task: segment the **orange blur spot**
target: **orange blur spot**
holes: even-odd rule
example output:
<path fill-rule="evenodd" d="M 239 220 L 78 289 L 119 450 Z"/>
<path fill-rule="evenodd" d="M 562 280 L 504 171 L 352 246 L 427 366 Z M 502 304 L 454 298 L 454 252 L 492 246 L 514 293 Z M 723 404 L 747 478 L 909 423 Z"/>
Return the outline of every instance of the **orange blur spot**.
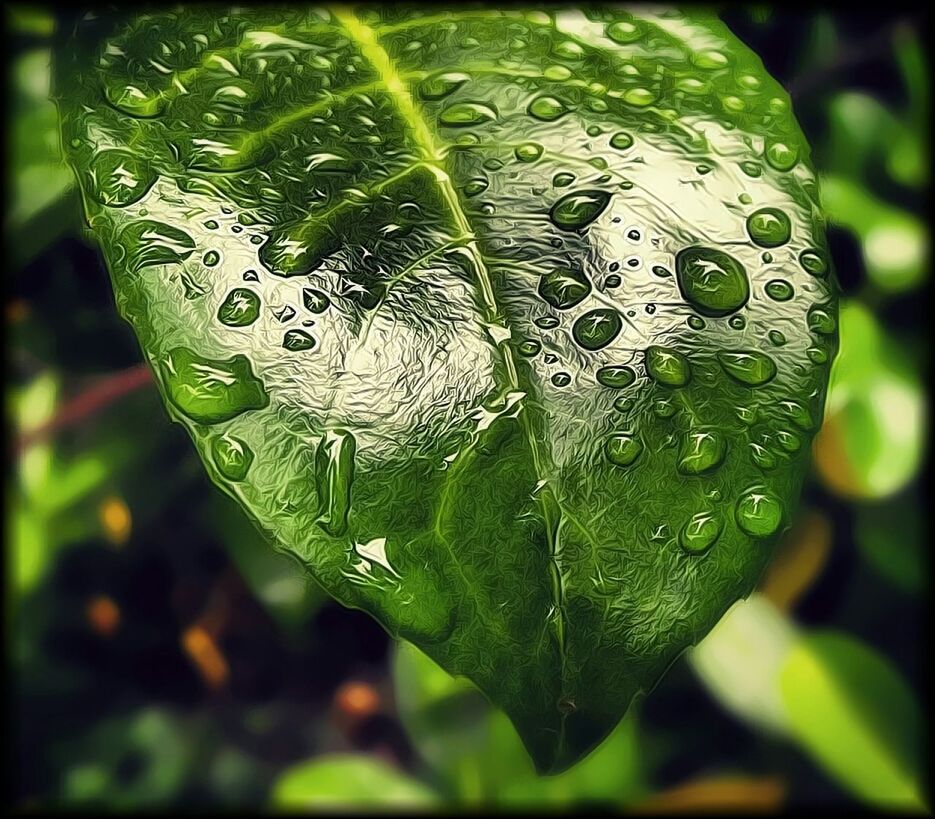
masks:
<path fill-rule="evenodd" d="M 121 546 L 128 540 L 132 527 L 132 518 L 129 508 L 123 500 L 116 496 L 110 496 L 104 500 L 99 508 L 99 519 L 106 538 L 109 542 L 117 546 Z"/>
<path fill-rule="evenodd" d="M 765 777 L 759 778 L 724 776 L 692 780 L 653 795 L 633 807 L 633 812 L 654 814 L 691 813 L 718 811 L 722 812 L 769 813 L 779 811 L 785 799 L 786 788 L 784 783 L 776 777 Z"/>
<path fill-rule="evenodd" d="M 354 719 L 364 719 L 377 712 L 380 707 L 380 696 L 374 687 L 364 682 L 351 681 L 340 686 L 335 695 L 334 702 L 340 713 Z"/>
<path fill-rule="evenodd" d="M 20 323 L 26 319 L 30 312 L 28 303 L 22 299 L 15 299 L 7 304 L 6 309 L 6 313 L 7 321 L 11 324 L 16 324 Z"/>
<path fill-rule="evenodd" d="M 819 577 L 827 562 L 833 541 L 832 525 L 828 517 L 815 510 L 809 510 L 782 539 L 777 554 L 760 586 L 760 590 L 779 608 L 787 612 L 791 611 L 799 600 Z"/>
<path fill-rule="evenodd" d="M 186 630 L 183 634 L 181 640 L 183 649 L 196 666 L 206 685 L 213 689 L 223 686 L 229 678 L 229 668 L 227 662 L 213 638 L 201 625 L 195 625 Z"/>
<path fill-rule="evenodd" d="M 105 637 L 111 637 L 119 628 L 121 617 L 120 609 L 112 599 L 106 596 L 99 596 L 92 599 L 88 604 L 86 610 L 86 617 L 92 629 L 98 634 Z"/>

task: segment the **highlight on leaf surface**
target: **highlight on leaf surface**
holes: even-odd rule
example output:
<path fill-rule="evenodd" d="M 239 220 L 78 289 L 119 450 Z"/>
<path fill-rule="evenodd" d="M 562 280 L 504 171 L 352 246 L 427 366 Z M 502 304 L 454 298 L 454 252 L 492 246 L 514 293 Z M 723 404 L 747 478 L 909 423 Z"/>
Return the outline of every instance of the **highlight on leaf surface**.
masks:
<path fill-rule="evenodd" d="M 55 86 L 65 149 L 81 186 L 86 218 L 110 269 L 118 307 L 135 329 L 173 418 L 187 428 L 212 478 L 259 524 L 276 548 L 293 553 L 341 603 L 368 611 L 394 635 L 410 640 L 451 674 L 467 676 L 512 719 L 539 772 L 558 772 L 577 762 L 611 732 L 635 695 L 650 689 L 676 657 L 705 634 L 735 600 L 750 593 L 795 508 L 837 344 L 836 297 L 814 173 L 787 97 L 754 56 L 710 13 L 591 7 L 557 11 L 438 7 L 253 9 L 240 6 L 83 17 L 56 56 Z"/>

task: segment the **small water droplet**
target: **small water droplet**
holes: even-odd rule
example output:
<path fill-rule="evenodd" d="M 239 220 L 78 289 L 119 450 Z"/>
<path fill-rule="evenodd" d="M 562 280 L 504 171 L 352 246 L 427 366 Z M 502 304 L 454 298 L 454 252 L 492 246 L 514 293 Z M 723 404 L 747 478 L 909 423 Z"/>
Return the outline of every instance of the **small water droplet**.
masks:
<path fill-rule="evenodd" d="M 823 277 L 828 272 L 828 265 L 823 254 L 819 251 L 814 249 L 807 249 L 800 254 L 799 259 L 800 264 L 805 271 L 814 276 L 819 277 Z"/>
<path fill-rule="evenodd" d="M 534 357 L 541 351 L 541 344 L 535 340 L 528 339 L 520 343 L 518 350 L 521 355 L 525 357 Z"/>
<path fill-rule="evenodd" d="M 610 140 L 611 147 L 618 150 L 626 150 L 632 147 L 634 143 L 632 135 L 627 132 L 619 131 L 612 136 Z"/>
<path fill-rule="evenodd" d="M 331 303 L 327 294 L 320 290 L 313 288 L 304 288 L 302 292 L 303 304 L 305 308 L 312 313 L 319 314 L 328 309 Z"/>
<path fill-rule="evenodd" d="M 555 329 L 560 323 L 558 318 L 551 316 L 543 316 L 536 319 L 534 323 L 538 327 L 542 329 Z"/>
<path fill-rule="evenodd" d="M 568 386 L 571 382 L 571 376 L 566 372 L 557 372 L 551 378 L 551 383 L 557 387 L 563 387 Z"/>
<path fill-rule="evenodd" d="M 716 469 L 723 461 L 726 451 L 726 442 L 721 434 L 715 430 L 692 430 L 682 436 L 679 457 L 677 464 L 678 471 L 687 475 L 701 475 Z"/>
<path fill-rule="evenodd" d="M 439 100 L 451 94 L 471 79 L 467 73 L 446 71 L 433 74 L 422 80 L 418 87 L 419 96 L 426 100 Z"/>
<path fill-rule="evenodd" d="M 589 295 L 592 289 L 591 283 L 582 272 L 567 270 L 545 272 L 540 278 L 538 289 L 539 296 L 557 310 L 567 310 L 576 305 Z"/>
<path fill-rule="evenodd" d="M 781 331 L 775 330 L 771 330 L 768 334 L 768 339 L 773 346 L 779 347 L 786 344 L 786 337 Z"/>
<path fill-rule="evenodd" d="M 791 223 L 789 218 L 783 211 L 776 208 L 766 207 L 756 211 L 747 218 L 746 225 L 748 233 L 753 241 L 761 247 L 774 248 L 782 245 L 788 242 L 791 236 Z"/>
<path fill-rule="evenodd" d="M 543 147 L 536 143 L 528 142 L 517 146 L 514 150 L 514 154 L 519 161 L 526 162 L 534 162 L 542 156 L 543 151 Z"/>
<path fill-rule="evenodd" d="M 757 351 L 731 351 L 717 353 L 717 358 L 724 371 L 736 381 L 747 386 L 759 386 L 767 383 L 775 377 L 777 370 L 775 363 L 770 357 Z"/>
<path fill-rule="evenodd" d="M 489 186 L 489 180 L 485 177 L 476 177 L 466 182 L 463 188 L 465 196 L 470 197 L 474 197 L 487 190 Z"/>
<path fill-rule="evenodd" d="M 212 461 L 219 472 L 230 481 L 238 482 L 244 480 L 254 459 L 254 454 L 250 447 L 241 439 L 229 434 L 225 434 L 214 438 L 211 443 L 211 449 Z"/>
<path fill-rule="evenodd" d="M 552 182 L 553 186 L 559 188 L 566 187 L 575 181 L 576 178 L 574 174 L 566 172 L 559 172 L 553 177 Z"/>
<path fill-rule="evenodd" d="M 553 96 L 543 95 L 537 97 L 531 101 L 527 109 L 528 113 L 535 118 L 544 121 L 550 122 L 556 120 L 570 111 L 569 107 L 562 101 Z"/>
<path fill-rule="evenodd" d="M 623 321 L 619 313 L 615 310 L 607 308 L 597 308 L 584 314 L 575 321 L 572 330 L 572 335 L 576 343 L 584 349 L 594 351 L 604 348 L 618 336 L 623 326 Z"/>
<path fill-rule="evenodd" d="M 784 172 L 791 170 L 798 163 L 799 157 L 799 152 L 797 147 L 780 141 L 771 141 L 766 145 L 765 157 L 768 164 L 776 170 Z"/>
<path fill-rule="evenodd" d="M 480 125 L 497 119 L 498 113 L 496 109 L 490 105 L 478 102 L 461 102 L 452 104 L 441 111 L 438 118 L 441 125 L 449 127 L 467 127 Z"/>
<path fill-rule="evenodd" d="M 704 511 L 695 514 L 685 525 L 681 530 L 679 536 L 679 545 L 687 552 L 691 554 L 702 554 L 708 551 L 718 539 L 722 527 L 721 522 L 713 512 Z"/>
<path fill-rule="evenodd" d="M 220 260 L 220 255 L 216 250 L 211 250 L 206 252 L 203 258 L 203 262 L 205 266 L 212 267 L 218 264 Z"/>
<path fill-rule="evenodd" d="M 604 450 L 607 460 L 616 466 L 625 467 L 632 465 L 637 459 L 643 450 L 643 446 L 640 440 L 631 434 L 619 433 L 609 436 L 605 442 Z"/>
<path fill-rule="evenodd" d="M 604 386 L 614 389 L 622 389 L 634 383 L 636 379 L 636 373 L 631 367 L 624 365 L 609 365 L 599 369 L 596 373 L 596 378 L 598 382 Z"/>
<path fill-rule="evenodd" d="M 586 227 L 592 222 L 605 210 L 611 199 L 611 194 L 600 190 L 590 189 L 567 194 L 559 199 L 552 207 L 549 213 L 550 220 L 559 228 L 568 231 L 580 230 Z"/>
<path fill-rule="evenodd" d="M 619 44 L 626 44 L 634 42 L 643 36 L 643 32 L 641 27 L 634 23 L 629 21 L 617 21 L 608 25 L 605 31 L 607 37 Z"/>
<path fill-rule="evenodd" d="M 691 380 L 691 368 L 686 357 L 673 349 L 656 345 L 651 345 L 645 351 L 645 364 L 649 375 L 659 384 L 671 387 L 678 387 L 686 385 Z"/>
<path fill-rule="evenodd" d="M 692 315 L 688 317 L 687 322 L 688 326 L 695 330 L 699 330 L 703 329 L 706 325 L 703 319 L 697 316 Z"/>
<path fill-rule="evenodd" d="M 746 319 L 741 315 L 733 315 L 728 321 L 729 326 L 733 329 L 738 330 L 742 330 L 746 325 Z"/>
<path fill-rule="evenodd" d="M 259 316 L 261 307 L 260 298 L 256 293 L 246 288 L 235 288 L 229 292 L 218 311 L 217 318 L 222 324 L 232 327 L 244 327 L 253 324 Z"/>
<path fill-rule="evenodd" d="M 315 339 L 309 334 L 304 331 L 296 329 L 293 329 L 286 332 L 284 336 L 282 346 L 286 349 L 292 352 L 304 351 L 313 349 L 316 345 Z"/>
<path fill-rule="evenodd" d="M 740 529 L 752 537 L 765 538 L 775 533 L 780 527 L 782 520 L 782 506 L 778 499 L 763 489 L 756 488 L 744 493 L 738 501 L 735 512 L 737 523 Z"/>
<path fill-rule="evenodd" d="M 807 317 L 808 328 L 814 333 L 821 335 L 833 335 L 837 327 L 837 323 L 832 313 L 824 305 L 815 305 L 808 310 Z"/>

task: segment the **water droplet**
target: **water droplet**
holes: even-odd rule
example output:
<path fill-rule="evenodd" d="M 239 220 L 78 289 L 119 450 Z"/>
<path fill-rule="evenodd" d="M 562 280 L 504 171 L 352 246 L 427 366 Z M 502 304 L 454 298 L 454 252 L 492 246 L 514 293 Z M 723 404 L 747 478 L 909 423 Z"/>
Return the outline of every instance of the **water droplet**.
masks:
<path fill-rule="evenodd" d="M 726 451 L 726 442 L 721 434 L 715 430 L 693 430 L 682 436 L 677 470 L 683 474 L 690 475 L 698 475 L 706 473 L 718 467 L 723 461 Z"/>
<path fill-rule="evenodd" d="M 566 80 L 571 77 L 572 73 L 567 67 L 559 65 L 553 65 L 546 68 L 543 73 L 544 78 L 552 81 L 556 81 L 560 82 Z"/>
<path fill-rule="evenodd" d="M 608 25 L 605 31 L 607 37 L 619 44 L 626 44 L 634 42 L 643 36 L 643 32 L 641 28 L 633 22 L 625 21 L 617 21 Z"/>
<path fill-rule="evenodd" d="M 781 331 L 775 330 L 771 330 L 768 334 L 768 338 L 771 344 L 777 347 L 785 345 L 786 341 L 786 337 Z"/>
<path fill-rule="evenodd" d="M 316 345 L 315 339 L 303 330 L 293 329 L 286 332 L 284 336 L 282 346 L 286 349 L 292 352 L 304 351 L 313 349 Z"/>
<path fill-rule="evenodd" d="M 253 324 L 260 315 L 260 297 L 251 290 L 244 288 L 235 288 L 229 292 L 218 311 L 217 318 L 222 324 L 232 327 L 244 327 Z"/>
<path fill-rule="evenodd" d="M 714 513 L 708 511 L 704 511 L 695 514 L 685 525 L 681 530 L 679 536 L 679 544 L 687 552 L 693 554 L 702 554 L 708 551 L 718 539 L 722 526 L 720 521 Z"/>
<path fill-rule="evenodd" d="M 566 187 L 575 181 L 575 175 L 567 172 L 559 172 L 553 177 L 552 182 L 553 186 L 559 188 Z"/>
<path fill-rule="evenodd" d="M 748 233 L 753 241 L 761 247 L 774 248 L 782 245 L 789 241 L 791 234 L 791 223 L 789 218 L 783 211 L 776 208 L 767 207 L 758 210 L 747 218 L 746 225 Z"/>
<path fill-rule="evenodd" d="M 780 430 L 775 433 L 776 440 L 778 441 L 781 448 L 790 453 L 794 453 L 800 449 L 802 442 L 800 437 L 791 431 L 785 430 Z"/>
<path fill-rule="evenodd" d="M 108 149 L 100 152 L 92 158 L 87 175 L 89 194 L 101 204 L 112 207 L 125 207 L 142 199 L 155 182 L 157 175 L 152 163 L 145 162 L 127 151 L 116 149 Z"/>
<path fill-rule="evenodd" d="M 673 349 L 656 345 L 652 345 L 645 350 L 645 364 L 649 375 L 659 384 L 671 387 L 678 387 L 686 385 L 691 380 L 691 370 L 690 365 L 686 357 Z"/>
<path fill-rule="evenodd" d="M 530 115 L 537 119 L 550 122 L 556 120 L 569 112 L 568 106 L 560 100 L 552 96 L 543 95 L 537 97 L 529 103 L 527 111 Z"/>
<path fill-rule="evenodd" d="M 604 283 L 604 287 L 608 289 L 613 289 L 619 287 L 622 283 L 622 279 L 619 275 L 615 274 L 611 274 L 606 277 Z"/>
<path fill-rule="evenodd" d="M 791 170 L 798 163 L 799 157 L 799 152 L 797 146 L 791 146 L 783 142 L 777 141 L 767 143 L 765 157 L 768 164 L 775 169 L 783 172 Z"/>
<path fill-rule="evenodd" d="M 205 266 L 212 267 L 218 264 L 220 260 L 220 255 L 216 250 L 211 250 L 206 252 L 203 258 L 203 262 Z"/>
<path fill-rule="evenodd" d="M 720 51 L 713 50 L 704 50 L 697 53 L 692 57 L 692 62 L 699 68 L 706 70 L 714 70 L 726 67 L 729 63 L 729 57 Z"/>
<path fill-rule="evenodd" d="M 498 116 L 497 110 L 491 106 L 481 102 L 461 102 L 450 105 L 439 113 L 439 121 L 441 125 L 451 127 L 467 127 L 480 125 L 484 123 L 496 120 Z"/>
<path fill-rule="evenodd" d="M 170 400 L 180 411 L 197 423 L 214 424 L 228 420 L 248 410 L 265 408 L 270 400 L 261 381 L 254 376 L 248 358 L 241 354 L 226 360 L 213 360 L 202 357 L 187 348 L 178 347 L 171 350 L 158 364 L 163 384 Z"/>
<path fill-rule="evenodd" d="M 250 282 L 254 282 L 259 281 L 259 277 L 256 270 L 251 269 L 244 272 L 242 278 L 245 281 Z"/>
<path fill-rule="evenodd" d="M 592 286 L 583 272 L 567 270 L 569 271 L 551 271 L 541 275 L 537 292 L 546 302 L 556 309 L 561 310 L 567 310 L 579 303 L 590 294 Z"/>
<path fill-rule="evenodd" d="M 759 442 L 750 442 L 749 445 L 751 460 L 760 468 L 764 470 L 770 470 L 776 467 L 777 461 L 773 453 L 765 446 Z"/>
<path fill-rule="evenodd" d="M 489 180 L 485 177 L 475 177 L 467 182 L 464 186 L 464 194 L 468 197 L 473 197 L 487 190 L 489 186 Z"/>
<path fill-rule="evenodd" d="M 493 171 L 497 171 L 501 170 L 504 166 L 504 162 L 498 158 L 491 158 L 484 161 L 483 166 L 486 170 Z"/>
<path fill-rule="evenodd" d="M 613 406 L 616 411 L 624 413 L 629 411 L 631 408 L 633 403 L 631 398 L 622 394 L 614 400 Z"/>
<path fill-rule="evenodd" d="M 761 489 L 756 488 L 747 492 L 740 497 L 735 510 L 737 523 L 741 530 L 753 537 L 764 538 L 774 534 L 780 527 L 782 520 L 782 506 L 778 499 Z"/>
<path fill-rule="evenodd" d="M 652 273 L 660 278 L 666 278 L 671 277 L 671 273 L 666 267 L 658 265 L 652 266 Z"/>
<path fill-rule="evenodd" d="M 570 231 L 580 230 L 586 227 L 598 217 L 606 208 L 611 198 L 611 194 L 598 190 L 585 190 L 567 194 L 558 200 L 552 207 L 549 213 L 550 220 L 560 229 Z"/>
<path fill-rule="evenodd" d="M 631 105 L 638 107 L 645 107 L 650 105 L 657 100 L 656 94 L 645 88 L 634 88 L 626 90 L 622 97 L 623 101 Z"/>
<path fill-rule="evenodd" d="M 779 302 L 784 302 L 790 300 L 794 294 L 794 289 L 790 283 L 782 279 L 773 279 L 766 284 L 765 289 L 766 294 L 772 299 Z"/>
<path fill-rule="evenodd" d="M 296 309 L 290 305 L 286 304 L 279 308 L 273 310 L 276 319 L 281 323 L 288 322 L 296 316 Z"/>
<path fill-rule="evenodd" d="M 195 244 L 190 235 L 176 228 L 151 220 L 139 220 L 124 228 L 121 234 L 121 244 L 127 248 L 127 268 L 133 272 L 138 272 L 144 267 L 182 262 L 195 250 Z"/>
<path fill-rule="evenodd" d="M 704 247 L 692 247 L 678 252 L 676 259 L 676 276 L 682 296 L 699 312 L 708 317 L 723 317 L 738 310 L 745 305 L 749 297 L 749 283 L 743 265 L 727 253 Z"/>
<path fill-rule="evenodd" d="M 518 350 L 521 355 L 525 357 L 534 357 L 541 351 L 541 345 L 538 341 L 529 339 L 524 341 L 519 345 Z"/>
<path fill-rule="evenodd" d="M 313 288 L 304 288 L 302 292 L 303 304 L 305 308 L 312 313 L 319 314 L 328 309 L 331 303 L 327 294 L 320 290 Z"/>
<path fill-rule="evenodd" d="M 743 329 L 746 325 L 746 319 L 741 315 L 733 315 L 728 321 L 729 326 L 733 329 L 738 330 Z"/>
<path fill-rule="evenodd" d="M 244 480 L 254 459 L 254 454 L 249 446 L 242 440 L 234 436 L 227 434 L 213 438 L 211 445 L 211 454 L 213 463 L 219 472 L 228 480 L 238 482 Z"/>
<path fill-rule="evenodd" d="M 703 319 L 697 316 L 691 315 L 687 320 L 688 326 L 695 330 L 699 330 L 703 329 L 706 325 Z"/>
<path fill-rule="evenodd" d="M 794 400 L 788 399 L 779 402 L 778 405 L 783 414 L 793 423 L 801 429 L 805 431 L 813 430 L 816 426 L 816 422 L 806 406 Z"/>
<path fill-rule="evenodd" d="M 528 142 L 517 146 L 514 150 L 514 154 L 519 161 L 526 162 L 533 162 L 541 157 L 543 151 L 543 147 L 536 143 Z"/>
<path fill-rule="evenodd" d="M 329 430 L 324 435 L 316 448 L 315 457 L 315 479 L 318 501 L 318 505 L 315 522 L 328 533 L 337 537 L 346 531 L 351 504 L 351 493 L 354 474 L 356 447 L 356 440 L 353 435 L 345 431 Z"/>
<path fill-rule="evenodd" d="M 835 331 L 837 326 L 836 321 L 832 313 L 827 310 L 824 306 L 819 305 L 815 305 L 808 310 L 807 317 L 808 328 L 813 332 L 822 335 L 832 335 Z"/>
<path fill-rule="evenodd" d="M 631 367 L 624 365 L 609 365 L 599 369 L 596 373 L 596 378 L 599 383 L 607 387 L 614 389 L 622 389 L 634 383 L 636 379 L 636 373 Z"/>
<path fill-rule="evenodd" d="M 560 323 L 558 318 L 551 316 L 543 316 L 536 319 L 534 323 L 540 328 L 548 330 L 556 328 Z"/>
<path fill-rule="evenodd" d="M 571 382 L 571 376 L 566 372 L 557 372 L 551 378 L 551 383 L 557 387 L 563 387 L 568 386 Z"/>
<path fill-rule="evenodd" d="M 633 146 L 634 142 L 632 135 L 623 131 L 621 131 L 616 133 L 611 137 L 610 142 L 611 147 L 618 150 L 626 150 Z"/>
<path fill-rule="evenodd" d="M 744 173 L 752 178 L 757 178 L 761 176 L 762 172 L 762 167 L 757 163 L 749 161 L 740 162 L 740 168 Z"/>
<path fill-rule="evenodd" d="M 726 373 L 739 383 L 749 386 L 759 386 L 767 383 L 775 377 L 777 370 L 774 361 L 766 354 L 755 351 L 732 351 L 717 353 L 717 359 Z"/>
<path fill-rule="evenodd" d="M 630 434 L 618 433 L 609 436 L 605 442 L 604 450 L 607 460 L 616 466 L 627 467 L 634 463 L 643 450 L 643 446 L 639 439 Z"/>
<path fill-rule="evenodd" d="M 451 94 L 471 79 L 468 74 L 461 72 L 452 72 L 446 71 L 433 74 L 422 80 L 418 87 L 419 96 L 426 100 L 439 100 Z"/>
<path fill-rule="evenodd" d="M 823 254 L 819 250 L 807 249 L 800 254 L 799 259 L 800 264 L 805 271 L 814 276 L 823 277 L 828 272 L 828 265 Z"/>
<path fill-rule="evenodd" d="M 664 419 L 670 418 L 675 415 L 677 408 L 674 403 L 670 398 L 659 398 L 654 401 L 652 405 L 652 412 L 658 417 Z"/>
<path fill-rule="evenodd" d="M 163 110 L 165 106 L 165 99 L 161 94 L 145 91 L 134 85 L 118 85 L 105 87 L 105 97 L 112 106 L 122 112 L 136 118 L 150 118 L 158 116 Z"/>
<path fill-rule="evenodd" d="M 589 311 L 576 320 L 572 329 L 572 335 L 576 343 L 583 348 L 590 351 L 595 351 L 601 349 L 611 343 L 619 334 L 623 325 L 623 321 L 619 313 L 615 310 L 607 308 L 599 308 Z"/>
<path fill-rule="evenodd" d="M 806 351 L 806 355 L 812 363 L 820 365 L 827 363 L 829 356 L 825 350 L 819 347 L 809 347 Z"/>

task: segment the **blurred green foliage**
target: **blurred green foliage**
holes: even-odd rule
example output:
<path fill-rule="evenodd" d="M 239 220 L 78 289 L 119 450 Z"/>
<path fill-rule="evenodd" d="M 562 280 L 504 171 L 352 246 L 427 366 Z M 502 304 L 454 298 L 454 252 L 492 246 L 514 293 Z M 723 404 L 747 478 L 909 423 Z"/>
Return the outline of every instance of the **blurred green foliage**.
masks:
<path fill-rule="evenodd" d="M 798 17 L 764 5 L 725 9 L 724 18 L 789 88 L 819 168 L 833 254 L 842 288 L 841 346 L 803 508 L 821 514 L 832 530 L 828 560 L 806 560 L 814 546 L 793 529 L 761 592 L 738 604 L 584 763 L 555 778 L 537 779 L 511 725 L 466 681 L 453 679 L 412 646 L 400 644 L 388 655 L 386 636 L 363 615 L 338 609 L 290 559 L 273 552 L 203 475 L 184 435 L 169 424 L 155 393 L 143 383 L 90 412 L 74 401 L 98 384 L 126 383 L 141 358 L 131 334 L 116 315 L 105 271 L 81 239 L 71 174 L 61 162 L 55 107 L 47 98 L 53 13 L 34 6 L 8 6 L 8 200 L 4 226 L 11 250 L 6 319 L 9 338 L 6 402 L 11 456 L 7 472 L 7 620 L 14 674 L 13 795 L 18 808 L 69 807 L 262 806 L 294 811 L 316 807 L 563 806 L 588 802 L 619 808 L 736 805 L 775 809 L 775 779 L 786 802 L 915 809 L 931 803 L 923 776 L 921 622 L 927 567 L 923 474 L 927 429 L 929 235 L 923 214 L 929 181 L 929 69 L 920 20 L 822 10 Z M 771 590 L 784 585 L 797 591 L 781 599 Z"/>

